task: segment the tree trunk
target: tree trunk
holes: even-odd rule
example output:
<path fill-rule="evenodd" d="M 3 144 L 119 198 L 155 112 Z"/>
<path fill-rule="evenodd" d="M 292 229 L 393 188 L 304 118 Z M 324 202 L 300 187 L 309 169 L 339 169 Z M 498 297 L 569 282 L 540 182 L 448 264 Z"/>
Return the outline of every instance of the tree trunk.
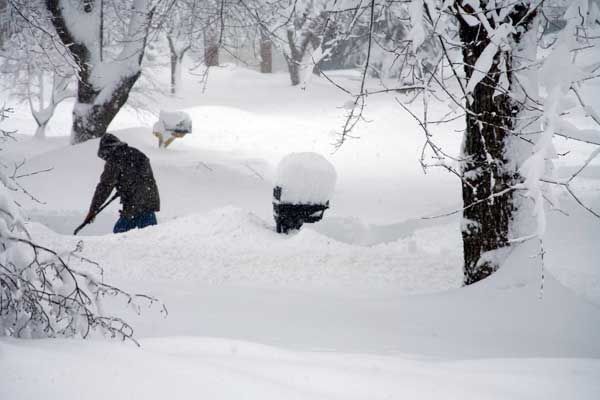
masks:
<path fill-rule="evenodd" d="M 207 27 L 204 32 L 204 53 L 205 65 L 208 67 L 219 66 L 219 50 L 218 35 L 213 31 L 211 27 Z"/>
<path fill-rule="evenodd" d="M 37 126 L 34 138 L 40 140 L 44 140 L 46 137 L 46 129 L 48 121 L 47 121 Z"/>
<path fill-rule="evenodd" d="M 167 35 L 168 45 L 169 43 L 170 56 L 171 78 L 171 89 L 170 91 L 172 95 L 176 94 L 178 81 L 177 77 L 178 69 L 178 64 L 179 58 L 176 50 L 174 41 L 169 34 Z"/>
<path fill-rule="evenodd" d="M 183 59 L 186 53 L 191 47 L 190 45 L 178 51 L 176 47 L 176 43 L 174 39 L 168 34 L 167 36 L 170 52 L 171 81 L 171 94 L 174 95 L 177 93 L 181 85 L 181 70 Z"/>
<path fill-rule="evenodd" d="M 5 42 L 8 38 L 9 34 L 8 30 L 9 24 L 5 23 L 2 23 L 2 21 L 0 21 L 0 49 L 4 49 L 4 44 Z M 6 0 L 0 0 L 0 16 L 4 16 L 8 17 L 8 1 Z"/>
<path fill-rule="evenodd" d="M 292 86 L 296 86 L 300 84 L 300 67 L 299 63 L 292 59 L 288 58 L 286 58 Z"/>
<path fill-rule="evenodd" d="M 261 57 L 260 66 L 260 73 L 272 73 L 272 43 L 270 38 L 267 33 L 261 30 L 260 44 L 260 59 Z"/>
<path fill-rule="evenodd" d="M 471 99 L 466 102 L 466 128 L 462 151 L 462 194 L 464 207 L 462 232 L 464 255 L 464 283 L 468 285 L 487 277 L 497 270 L 510 244 L 509 235 L 514 214 L 517 210 L 510 187 L 521 180 L 512 160 L 509 145 L 514 135 L 515 121 L 519 111 L 519 106 L 513 102 L 508 92 L 501 90 L 499 82 L 501 72 L 499 67 L 503 62 L 507 71 L 513 70 L 513 60 L 510 53 L 498 51 L 494 56 L 494 61 L 490 70 L 483 80 L 474 88 Z M 474 73 L 474 65 L 490 41 L 486 30 L 480 25 L 472 26 L 459 16 L 459 34 L 463 45 L 463 58 L 467 82 Z M 509 16 L 512 21 L 521 21 L 529 10 L 525 5 L 517 5 Z M 513 34 L 515 45 L 519 44 L 520 34 Z M 509 88 L 513 84 L 512 74 L 508 72 Z M 467 11 L 470 7 L 466 3 L 461 6 Z M 522 28 L 528 29 L 530 24 L 526 22 Z"/>
<path fill-rule="evenodd" d="M 290 55 L 284 54 L 287 63 L 291 81 L 292 86 L 300 85 L 300 65 L 302 61 L 303 57 L 303 51 L 302 51 L 305 47 L 301 46 L 300 50 L 296 44 L 295 37 L 296 37 L 295 33 L 292 29 L 288 29 L 287 32 L 288 45 L 290 49 Z"/>
<path fill-rule="evenodd" d="M 35 76 L 38 82 L 38 91 L 36 95 L 31 91 L 31 87 L 33 78 L 29 64 L 28 67 L 28 77 L 30 81 L 28 83 L 28 100 L 31 114 L 37 125 L 36 131 L 33 138 L 40 139 L 45 139 L 45 133 L 46 127 L 53 115 L 56 105 L 53 101 L 54 99 L 54 93 L 52 93 L 48 106 L 45 102 L 46 98 L 45 87 L 46 83 L 43 72 L 39 71 Z M 33 99 L 37 97 L 38 103 L 38 107 L 36 110 Z M 52 89 L 54 92 L 54 87 Z"/>
<path fill-rule="evenodd" d="M 178 62 L 178 58 L 176 54 L 171 53 L 170 55 L 171 77 L 171 89 L 170 91 L 172 95 L 175 95 L 177 91 L 177 78 Z"/>
<path fill-rule="evenodd" d="M 141 73 L 138 72 L 133 75 L 125 78 L 122 78 L 117 87 L 104 99 L 99 99 L 100 92 L 92 88 L 88 80 L 84 80 L 81 72 L 78 87 L 77 100 L 73 112 L 73 119 L 71 143 L 76 144 L 92 139 L 100 137 L 107 131 L 108 127 L 120 109 L 127 101 L 131 89 L 139 77 Z"/>
<path fill-rule="evenodd" d="M 100 43 L 96 49 L 90 42 L 86 45 L 84 40 L 75 37 L 69 29 L 69 24 L 74 22 L 66 19 L 77 19 L 77 15 L 65 14 L 59 0 L 44 0 L 51 17 L 51 21 L 59 37 L 63 43 L 70 51 L 78 65 L 78 81 L 77 100 L 73 110 L 73 121 L 71 139 L 72 144 L 80 143 L 103 135 L 120 109 L 126 102 L 131 89 L 141 74 L 140 67 L 146 44 L 149 22 L 152 17 L 153 9 L 147 10 L 147 3 L 143 1 L 134 3 L 139 9 L 132 10 L 132 15 L 129 24 L 129 31 L 132 36 L 127 38 L 123 47 L 130 53 L 120 55 L 126 59 L 134 58 L 137 63 L 137 68 L 132 69 L 132 64 L 123 69 L 117 81 L 109 83 L 105 88 L 95 88 L 92 82 L 92 74 L 100 55 Z M 102 3 L 94 0 L 87 0 L 80 12 L 92 14 L 96 7 L 102 7 Z"/>
<path fill-rule="evenodd" d="M 178 55 L 177 60 L 175 71 L 175 85 L 177 89 L 177 93 L 180 90 L 182 82 L 182 70 L 184 53 L 182 51 L 182 53 Z"/>
<path fill-rule="evenodd" d="M 36 131 L 34 137 L 37 139 L 45 139 L 46 135 L 46 128 L 48 124 L 54 113 L 57 104 L 51 101 L 49 105 L 44 108 L 44 104 L 40 100 L 40 108 L 38 112 L 33 108 L 33 104 L 34 103 L 30 102 L 30 107 L 32 115 L 37 125 Z"/>
<path fill-rule="evenodd" d="M 209 67 L 219 66 L 219 49 L 218 45 L 209 45 L 205 50 L 205 54 L 206 66 Z"/>

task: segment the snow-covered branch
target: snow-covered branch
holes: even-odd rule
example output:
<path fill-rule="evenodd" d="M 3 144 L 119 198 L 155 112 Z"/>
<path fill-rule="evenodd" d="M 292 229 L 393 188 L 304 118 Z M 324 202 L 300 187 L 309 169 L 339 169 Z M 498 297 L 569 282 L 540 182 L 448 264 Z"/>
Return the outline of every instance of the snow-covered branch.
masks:
<path fill-rule="evenodd" d="M 152 305 L 158 302 L 156 298 L 142 294 L 131 294 L 104 282 L 103 273 L 99 265 L 81 256 L 82 241 L 72 251 L 58 251 L 38 243 L 28 231 L 20 208 L 13 198 L 14 191 L 24 190 L 18 182 L 20 176 L 15 172 L 11 175 L 7 174 L 4 167 L 0 167 L 0 336 L 31 337 L 87 337 L 94 332 L 118 339 L 135 341 L 133 329 L 123 318 L 106 313 L 102 306 L 102 301 L 107 296 L 121 298 L 139 314 L 142 306 Z M 0 122 L 6 118 L 7 110 L 0 107 Z M 162 305 L 162 312 L 166 313 L 166 308 Z"/>
<path fill-rule="evenodd" d="M 45 0 L 46 6 L 56 31 L 62 42 L 70 51 L 78 66 L 78 78 L 77 101 L 73 111 L 72 143 L 78 143 L 104 134 L 108 126 L 117 113 L 127 101 L 129 93 L 141 74 L 141 65 L 151 27 L 151 23 L 157 4 L 153 4 L 148 0 L 130 0 L 127 12 L 123 15 L 118 15 L 115 21 L 123 21 L 121 38 L 110 46 L 114 56 L 109 58 L 104 56 L 110 43 L 104 43 L 105 30 L 111 28 L 105 23 L 104 2 L 95 0 L 79 1 Z"/>

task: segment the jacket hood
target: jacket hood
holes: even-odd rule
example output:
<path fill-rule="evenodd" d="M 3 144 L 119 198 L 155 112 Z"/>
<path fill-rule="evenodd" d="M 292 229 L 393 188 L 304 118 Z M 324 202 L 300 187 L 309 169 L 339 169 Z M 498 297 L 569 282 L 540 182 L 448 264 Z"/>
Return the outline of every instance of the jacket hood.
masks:
<path fill-rule="evenodd" d="M 105 160 L 118 148 L 126 145 L 127 144 L 119 140 L 116 136 L 109 133 L 105 133 L 100 140 L 98 151 L 98 157 Z"/>

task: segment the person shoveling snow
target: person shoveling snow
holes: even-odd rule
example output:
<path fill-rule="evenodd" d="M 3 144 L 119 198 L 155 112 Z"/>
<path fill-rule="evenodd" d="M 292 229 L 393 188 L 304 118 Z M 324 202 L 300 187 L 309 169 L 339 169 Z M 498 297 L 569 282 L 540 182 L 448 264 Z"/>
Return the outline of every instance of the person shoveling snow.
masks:
<path fill-rule="evenodd" d="M 105 206 L 104 204 L 113 190 L 116 189 L 116 196 L 120 197 L 123 208 L 120 212 L 120 217 L 114 227 L 113 232 L 118 233 L 157 224 L 155 212 L 160 211 L 160 201 L 158 189 L 153 174 L 148 157 L 138 150 L 121 141 L 114 135 L 107 133 L 101 138 L 98 151 L 98 157 L 103 159 L 106 163 L 93 197 L 89 211 L 83 224 L 76 230 L 75 234 L 84 226 L 92 222 L 96 216 Z"/>

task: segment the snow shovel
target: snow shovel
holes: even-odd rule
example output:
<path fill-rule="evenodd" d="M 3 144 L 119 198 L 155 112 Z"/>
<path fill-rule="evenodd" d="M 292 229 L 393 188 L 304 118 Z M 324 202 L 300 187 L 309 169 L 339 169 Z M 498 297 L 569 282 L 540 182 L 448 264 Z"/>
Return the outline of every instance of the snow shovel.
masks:
<path fill-rule="evenodd" d="M 112 198 L 108 200 L 105 204 L 101 206 L 99 210 L 96 212 L 94 217 L 96 216 L 105 208 L 111 203 L 118 197 L 119 197 L 119 193 L 118 192 L 114 194 Z M 85 221 L 83 223 L 76 228 L 73 234 L 73 235 L 77 235 L 79 231 L 85 227 L 89 222 Z"/>

